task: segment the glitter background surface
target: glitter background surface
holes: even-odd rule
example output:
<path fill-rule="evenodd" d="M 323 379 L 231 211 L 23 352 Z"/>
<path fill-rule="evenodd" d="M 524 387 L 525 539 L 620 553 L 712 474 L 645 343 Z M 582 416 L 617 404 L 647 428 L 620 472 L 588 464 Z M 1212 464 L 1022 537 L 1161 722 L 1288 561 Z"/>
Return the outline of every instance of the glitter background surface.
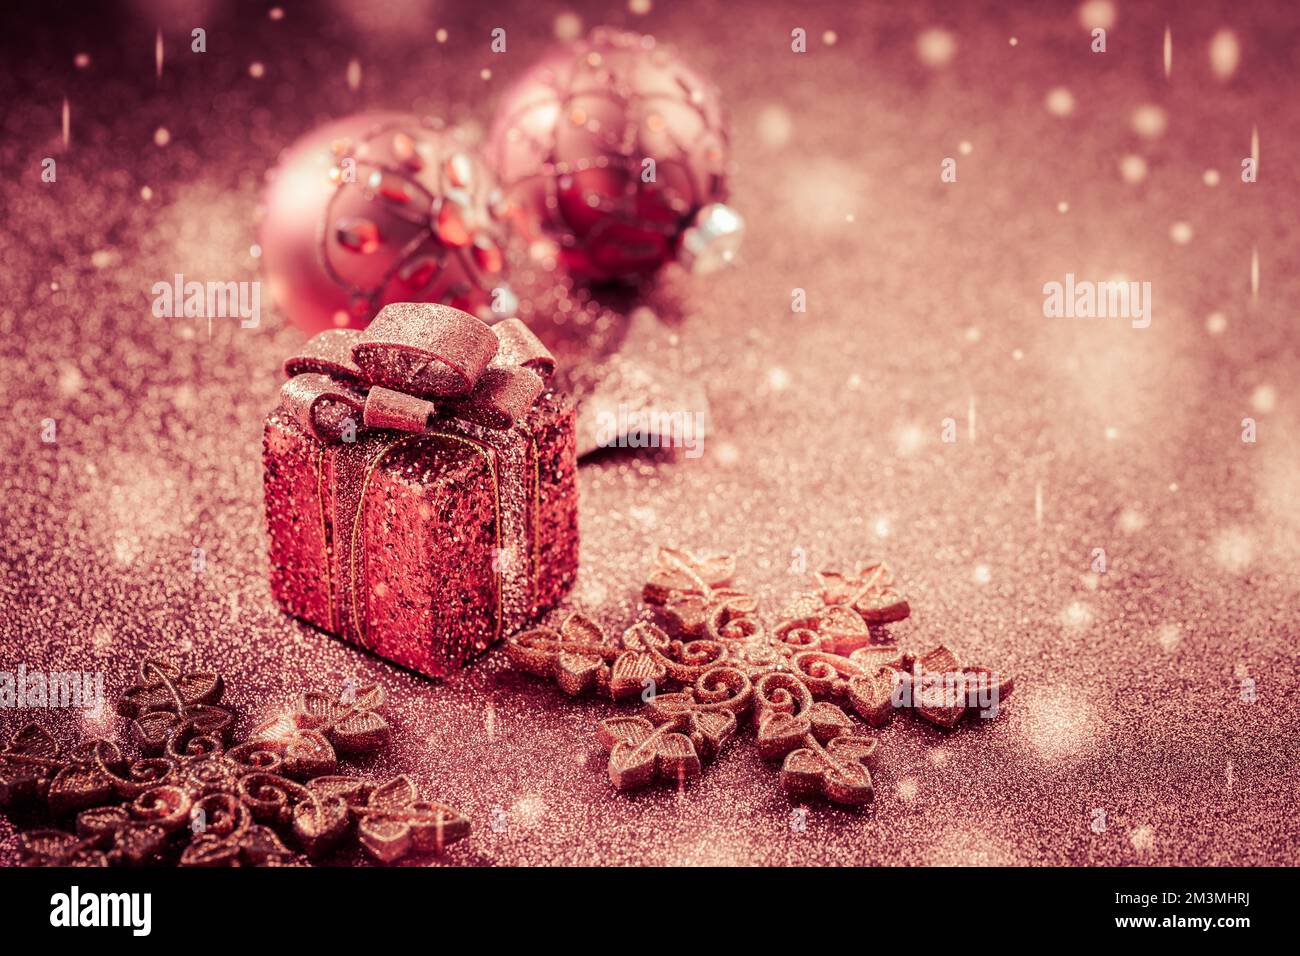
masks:
<path fill-rule="evenodd" d="M 110 695 L 125 686 L 140 656 L 161 655 L 226 672 L 242 729 L 282 708 L 298 689 L 378 680 L 390 691 L 396 743 L 368 772 L 409 772 L 425 793 L 465 810 L 476 830 L 445 862 L 514 864 L 749 863 L 1263 864 L 1300 862 L 1297 785 L 1300 468 L 1296 166 L 1300 15 L 1292 3 L 1118 4 L 1105 55 L 1091 54 L 1076 4 L 873 5 L 669 3 L 640 16 L 619 5 L 532 3 L 476 13 L 433 4 L 312 5 L 273 21 L 259 5 L 124 5 L 89 18 L 47 3 L 43 22 L 5 22 L 0 243 L 0 404 L 5 410 L 0 476 L 0 665 L 103 671 Z M 546 49 L 561 14 L 652 31 L 718 80 L 733 114 L 734 200 L 750 224 L 742 265 L 712 278 L 665 274 L 651 301 L 672 322 L 711 402 L 713 427 L 701 458 L 608 454 L 580 470 L 583 564 L 571 602 L 615 628 L 630 621 L 657 542 L 733 552 L 770 613 L 805 582 L 789 568 L 800 548 L 813 568 L 880 554 L 893 562 L 915 610 L 894 636 L 913 649 L 940 641 L 1017 677 L 1017 689 L 996 721 L 947 734 L 904 718 L 884 729 L 875 804 L 855 812 L 812 803 L 801 833 L 769 767 L 741 737 L 683 796 L 668 788 L 621 796 L 610 788 L 593 726 L 613 705 L 578 701 L 507 670 L 499 648 L 454 683 L 426 682 L 280 615 L 268 594 L 260 469 L 260 424 L 278 389 L 280 360 L 302 339 L 267 302 L 261 326 L 152 317 L 150 286 L 179 272 L 204 281 L 257 279 L 253 224 L 260 182 L 281 148 L 319 122 L 362 108 L 412 108 L 486 126 L 498 94 Z M 1043 318 L 1042 285 L 1067 274 L 1152 282 L 1153 324 Z M 1239 40 L 1240 64 L 1226 81 L 1211 69 L 1210 39 L 1225 26 Z M 50 714 L 63 737 L 120 732 L 120 720 Z M 1254 126 L 1259 129 L 1261 181 L 1239 182 Z M 569 352 L 608 329 L 568 327 Z M 506 26 L 510 53 L 490 54 L 488 32 Z M 0 821 L 0 859 L 13 861 L 13 827 Z M 192 25 L 208 29 L 208 53 L 188 52 Z M 161 26 L 168 56 L 155 80 L 153 37 Z M 792 27 L 808 29 L 808 53 L 789 52 Z M 1174 39 L 1171 77 L 1160 57 L 1166 22 Z M 43 156 L 58 159 L 58 183 L 39 181 Z M 958 182 L 939 182 L 942 158 L 957 159 Z M 62 97 L 70 103 L 70 145 L 60 141 Z M 807 290 L 808 313 L 790 313 L 794 287 Z M 1240 440 L 1244 417 L 1258 420 L 1258 442 Z M 32 715 L 0 712 L 6 734 Z M 1106 549 L 1106 573 L 1091 572 L 1094 548 Z M 57 444 L 39 439 L 47 418 L 57 421 Z M 940 441 L 944 418 L 954 419 L 957 442 Z M 356 91 L 346 81 L 351 58 L 362 67 Z"/>

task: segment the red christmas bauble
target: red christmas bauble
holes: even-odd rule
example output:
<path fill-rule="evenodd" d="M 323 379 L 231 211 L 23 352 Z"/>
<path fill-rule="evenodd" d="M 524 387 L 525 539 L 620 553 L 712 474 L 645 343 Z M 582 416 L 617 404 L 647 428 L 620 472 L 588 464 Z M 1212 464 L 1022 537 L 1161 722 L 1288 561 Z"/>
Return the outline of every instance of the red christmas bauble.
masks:
<path fill-rule="evenodd" d="M 675 257 L 712 268 L 716 260 L 729 260 L 739 238 L 741 222 L 725 205 L 729 140 L 718 91 L 650 35 L 599 27 L 586 39 L 562 47 L 525 74 L 504 97 L 489 137 L 488 155 L 515 210 L 511 220 L 531 242 L 553 243 L 558 261 L 576 279 L 596 281 L 649 275 Z"/>
<path fill-rule="evenodd" d="M 404 301 L 429 301 L 451 305 L 489 321 L 513 314 L 515 300 L 505 281 L 504 225 L 499 216 L 502 197 L 492 173 L 456 130 L 435 121 L 394 113 L 366 113 L 334 121 L 304 136 L 286 151 L 271 176 L 258 229 L 262 263 L 270 293 L 293 323 L 309 331 L 338 327 L 364 327 L 385 303 Z"/>

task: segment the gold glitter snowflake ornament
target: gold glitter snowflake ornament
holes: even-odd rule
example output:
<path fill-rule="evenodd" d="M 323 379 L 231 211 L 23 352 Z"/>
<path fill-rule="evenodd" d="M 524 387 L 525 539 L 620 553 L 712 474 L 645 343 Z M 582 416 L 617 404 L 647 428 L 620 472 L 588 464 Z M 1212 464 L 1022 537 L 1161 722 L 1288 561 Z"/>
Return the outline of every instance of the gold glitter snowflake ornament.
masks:
<path fill-rule="evenodd" d="M 794 798 L 820 796 L 838 804 L 862 805 L 874 797 L 870 770 L 879 747 L 849 713 L 876 727 L 886 724 L 895 710 L 907 707 L 943 729 L 954 727 L 971 709 L 996 711 L 996 699 L 1010 692 L 1011 682 L 984 668 L 963 666 L 952 651 L 940 646 L 917 658 L 892 645 L 873 643 L 872 625 L 905 618 L 911 610 L 883 562 L 864 563 L 852 574 L 823 571 L 814 576 L 819 589 L 796 596 L 770 630 L 753 596 L 732 586 L 736 562 L 728 556 L 701 558 L 685 551 L 663 547 L 643 593 L 666 627 L 640 621 L 625 631 L 620 642 L 613 642 L 587 617 L 572 614 L 557 632 L 542 628 L 520 634 L 510 641 L 507 652 L 518 667 L 553 680 L 573 696 L 595 689 L 619 700 L 640 694 L 645 704 L 640 714 L 611 717 L 600 722 L 596 737 L 609 753 L 609 779 L 619 791 L 662 781 L 684 782 L 699 775 L 707 762 L 715 759 L 748 718 L 760 757 L 781 761 L 780 786 Z"/>
<path fill-rule="evenodd" d="M 447 806 L 420 800 L 411 781 L 403 776 L 381 783 L 336 774 L 339 754 L 371 754 L 389 741 L 389 725 L 377 711 L 386 696 L 378 686 L 348 692 L 339 698 L 312 692 L 301 694 L 291 715 L 258 725 L 244 742 L 230 743 L 235 716 L 219 704 L 225 687 L 219 674 L 183 672 L 164 664 L 146 660 L 140 667 L 140 683 L 126 691 L 118 706 L 142 755 L 129 761 L 113 741 L 87 741 L 66 756 L 50 733 L 33 723 L 17 731 L 0 754 L 0 807 L 42 807 L 55 819 L 75 814 L 75 833 L 54 829 L 29 830 L 20 837 L 23 862 L 39 866 L 141 865 L 177 862 L 182 866 L 298 865 L 306 861 L 288 843 L 309 857 L 318 857 L 341 845 L 355 830 L 356 842 L 381 862 L 391 863 L 410 853 L 436 852 L 469 834 L 469 820 Z"/>

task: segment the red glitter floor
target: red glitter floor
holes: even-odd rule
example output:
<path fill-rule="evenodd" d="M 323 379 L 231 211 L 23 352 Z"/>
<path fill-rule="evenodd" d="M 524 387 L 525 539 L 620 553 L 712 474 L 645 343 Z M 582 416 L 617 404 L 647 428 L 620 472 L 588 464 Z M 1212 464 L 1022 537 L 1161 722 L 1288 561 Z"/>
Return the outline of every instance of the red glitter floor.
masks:
<path fill-rule="evenodd" d="M 1300 13 L 1293 4 L 749 4 L 649 4 L 527 4 L 459 14 L 430 3 L 286 6 L 280 20 L 230 3 L 129 4 L 112 13 L 6 24 L 0 294 L 0 404 L 6 411 L 0 471 L 0 669 L 102 670 L 109 695 L 129 682 L 140 656 L 167 656 L 226 672 L 243 727 L 281 708 L 300 687 L 379 681 L 391 692 L 395 746 L 367 770 L 409 773 L 424 791 L 467 812 L 476 829 L 443 858 L 450 864 L 1297 864 L 1300 593 L 1300 366 L 1293 304 L 1299 300 L 1295 88 L 1300 79 Z M 709 392 L 713 421 L 702 458 L 608 456 L 581 468 L 582 571 L 571 602 L 613 627 L 630 621 L 657 542 L 733 552 L 770 613 L 806 582 L 789 569 L 800 553 L 812 568 L 883 554 L 898 570 L 915 612 L 894 634 L 912 647 L 940 641 L 1016 675 L 1017 689 L 996 721 L 948 734 L 902 719 L 883 731 L 875 804 L 857 812 L 810 803 L 803 828 L 754 749 L 739 741 L 687 791 L 612 792 L 593 727 L 610 710 L 512 674 L 496 649 L 459 682 L 429 683 L 282 616 L 268 596 L 260 469 L 260 425 L 279 385 L 279 363 L 303 338 L 267 303 L 260 327 L 151 316 L 150 287 L 176 274 L 231 282 L 258 278 L 252 226 L 260 183 L 279 150 L 316 123 L 365 107 L 411 108 L 485 126 L 497 96 L 575 17 L 651 31 L 719 81 L 733 117 L 734 200 L 749 222 L 743 263 L 713 278 L 664 277 L 652 304 L 679 322 L 687 360 Z M 1043 317 L 1043 285 L 1066 277 L 1151 282 L 1151 323 Z M 121 729 L 65 712 L 48 715 L 66 738 Z M 1092 53 L 1085 22 L 1109 17 L 1106 53 Z M 14 828 L 0 821 L 0 860 L 14 860 Z M 508 28 L 509 54 L 488 52 L 492 27 Z M 189 29 L 207 28 L 208 53 L 188 53 Z M 1259 182 L 1241 182 L 1241 160 L 1259 155 Z M 167 56 L 156 78 L 153 35 L 161 27 Z M 808 30 L 808 52 L 790 53 L 792 28 Z M 807 290 L 807 314 L 790 313 L 794 288 Z M 33 715 L 2 711 L 5 735 Z M 45 156 L 57 159 L 57 183 L 40 181 Z M 956 160 L 957 182 L 940 182 L 943 159 Z M 604 329 L 563 328 L 569 342 Z"/>

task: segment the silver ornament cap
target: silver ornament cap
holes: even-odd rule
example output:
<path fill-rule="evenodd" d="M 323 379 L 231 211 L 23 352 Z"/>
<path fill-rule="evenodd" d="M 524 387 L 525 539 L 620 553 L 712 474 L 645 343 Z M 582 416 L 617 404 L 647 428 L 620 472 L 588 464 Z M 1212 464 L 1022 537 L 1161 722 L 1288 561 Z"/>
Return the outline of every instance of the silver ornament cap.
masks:
<path fill-rule="evenodd" d="M 715 272 L 731 264 L 737 256 L 744 234 L 744 219 L 734 208 L 722 203 L 712 203 L 701 208 L 697 214 L 694 223 L 683 232 L 678 258 L 682 265 L 694 274 L 706 274 Z"/>

